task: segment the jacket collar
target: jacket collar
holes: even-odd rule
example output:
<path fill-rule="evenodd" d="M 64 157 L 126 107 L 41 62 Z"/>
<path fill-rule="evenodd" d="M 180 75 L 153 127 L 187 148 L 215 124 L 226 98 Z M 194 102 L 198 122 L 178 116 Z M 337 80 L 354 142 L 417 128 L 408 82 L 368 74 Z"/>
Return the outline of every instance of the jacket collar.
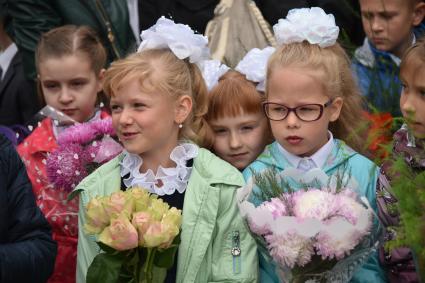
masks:
<path fill-rule="evenodd" d="M 350 158 L 357 153 L 342 141 L 334 138 L 334 144 L 333 148 L 331 152 L 327 157 L 325 162 L 322 168 L 326 173 L 331 172 L 335 168 L 346 162 Z M 289 161 L 281 152 L 279 148 L 279 143 L 275 142 L 268 146 L 267 146 L 265 151 L 261 154 L 257 160 L 265 164 L 270 167 L 276 167 L 280 172 L 284 169 L 289 167 L 293 167 Z"/>
<path fill-rule="evenodd" d="M 0 52 L 0 66 L 2 70 L 2 78 L 0 78 L 0 81 L 4 78 L 5 74 L 6 74 L 9 67 L 12 63 L 12 61 L 18 51 L 17 47 L 15 43 L 13 43 L 7 47 L 1 54 Z"/>

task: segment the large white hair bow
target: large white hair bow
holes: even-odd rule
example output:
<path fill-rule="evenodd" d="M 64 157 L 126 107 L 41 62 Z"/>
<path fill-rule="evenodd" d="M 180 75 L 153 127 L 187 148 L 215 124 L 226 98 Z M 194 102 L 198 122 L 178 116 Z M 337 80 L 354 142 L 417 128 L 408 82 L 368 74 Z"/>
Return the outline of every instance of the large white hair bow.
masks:
<path fill-rule="evenodd" d="M 256 88 L 260 91 L 265 91 L 265 83 L 267 63 L 270 56 L 275 51 L 275 47 L 268 47 L 261 49 L 255 48 L 249 51 L 244 57 L 238 64 L 235 69 L 237 71 L 245 75 L 248 80 L 258 83 Z"/>
<path fill-rule="evenodd" d="M 311 44 L 317 44 L 323 48 L 334 45 L 338 37 L 339 29 L 336 25 L 334 16 L 331 14 L 326 14 L 323 9 L 316 7 L 308 8 L 293 9 L 289 11 L 286 19 L 279 19 L 278 23 L 273 26 L 274 33 L 278 44 L 280 45 L 303 41 L 306 40 Z"/>
<path fill-rule="evenodd" d="M 223 64 L 218 60 L 213 59 L 215 60 L 207 60 L 200 62 L 197 64 L 199 67 L 201 71 L 209 92 L 216 84 L 217 86 L 218 81 L 222 75 L 223 75 L 230 69 L 227 65 Z"/>
<path fill-rule="evenodd" d="M 210 54 L 208 46 L 208 38 L 199 34 L 195 34 L 193 30 L 187 25 L 181 24 L 177 24 L 173 21 L 162 16 L 162 17 L 157 20 L 156 24 L 146 30 L 142 31 L 141 36 L 142 41 L 138 49 L 138 52 L 148 49 L 155 49 L 168 48 L 180 59 L 189 58 L 190 63 L 196 63 L 208 59 Z"/>

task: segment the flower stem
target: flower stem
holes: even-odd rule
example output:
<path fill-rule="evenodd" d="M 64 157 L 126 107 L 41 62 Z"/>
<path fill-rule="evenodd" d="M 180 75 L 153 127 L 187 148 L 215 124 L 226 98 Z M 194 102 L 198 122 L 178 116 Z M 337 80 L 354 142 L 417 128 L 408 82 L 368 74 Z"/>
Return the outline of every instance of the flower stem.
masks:
<path fill-rule="evenodd" d="M 143 282 L 148 283 L 152 283 L 153 281 L 153 264 L 157 248 L 147 248 L 147 254 L 146 261 L 144 265 L 144 271 L 145 277 L 143 281 Z"/>

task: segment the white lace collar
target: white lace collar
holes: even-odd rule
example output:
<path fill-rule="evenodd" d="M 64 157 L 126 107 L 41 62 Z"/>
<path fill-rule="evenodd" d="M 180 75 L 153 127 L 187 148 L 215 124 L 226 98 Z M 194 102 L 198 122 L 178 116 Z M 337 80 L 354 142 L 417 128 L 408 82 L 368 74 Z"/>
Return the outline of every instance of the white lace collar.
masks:
<path fill-rule="evenodd" d="M 196 157 L 198 153 L 198 146 L 190 143 L 183 143 L 174 148 L 170 155 L 170 159 L 176 163 L 176 167 L 168 168 L 158 167 L 156 175 L 151 169 L 144 173 L 140 173 L 139 170 L 143 162 L 142 158 L 139 155 L 130 153 L 125 150 L 123 151 L 124 157 L 120 164 L 120 170 L 121 178 L 129 174 L 129 178 L 123 179 L 124 184 L 127 188 L 135 186 L 146 188 L 151 193 L 159 195 L 170 195 L 176 192 L 183 193 L 186 189 L 189 178 L 191 174 L 192 168 L 186 166 L 187 161 Z M 163 184 L 162 187 L 157 187 L 158 180 Z"/>

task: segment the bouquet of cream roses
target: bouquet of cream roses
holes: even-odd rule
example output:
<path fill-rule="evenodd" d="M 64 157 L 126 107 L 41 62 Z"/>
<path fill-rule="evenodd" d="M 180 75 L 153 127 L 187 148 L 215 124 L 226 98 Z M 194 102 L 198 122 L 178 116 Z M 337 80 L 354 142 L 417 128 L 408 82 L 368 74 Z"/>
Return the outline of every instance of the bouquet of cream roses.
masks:
<path fill-rule="evenodd" d="M 337 176 L 328 177 L 324 172 L 317 168 L 305 173 L 294 168 L 290 168 L 278 173 L 272 170 L 261 173 L 254 173 L 253 180 L 238 192 L 238 203 L 242 215 L 246 220 L 250 230 L 257 242 L 260 251 L 266 260 L 273 262 L 281 282 L 348 282 L 354 274 L 355 270 L 363 264 L 376 249 L 379 243 L 377 238 L 379 234 L 373 230 L 375 216 L 373 211 L 365 197 L 361 197 L 355 192 L 356 183 L 354 179 Z"/>
<path fill-rule="evenodd" d="M 97 255 L 90 266 L 87 273 L 87 282 L 132 282 L 136 283 L 143 282 L 163 282 L 167 271 L 173 264 L 175 255 L 180 240 L 178 236 L 180 231 L 181 221 L 181 210 L 171 207 L 156 196 L 148 193 L 145 189 L 137 188 L 132 188 L 125 191 L 119 191 L 105 197 L 98 197 L 91 199 L 86 208 L 86 222 L 84 226 L 86 233 L 96 235 L 98 240 L 98 244 L 104 252 Z"/>

